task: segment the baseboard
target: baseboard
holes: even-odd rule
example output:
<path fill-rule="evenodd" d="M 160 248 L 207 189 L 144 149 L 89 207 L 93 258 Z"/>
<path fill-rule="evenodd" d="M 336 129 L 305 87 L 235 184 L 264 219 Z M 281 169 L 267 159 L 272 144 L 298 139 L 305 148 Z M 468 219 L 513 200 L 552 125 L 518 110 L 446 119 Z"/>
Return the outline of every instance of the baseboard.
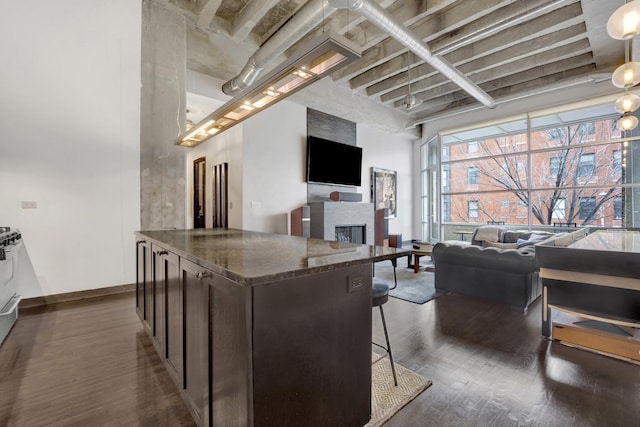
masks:
<path fill-rule="evenodd" d="M 45 306 L 47 305 L 80 300 L 126 293 L 135 291 L 135 283 L 131 284 L 121 285 L 110 287 L 100 288 L 81 291 L 49 295 L 22 299 L 19 304 L 19 308 L 22 309 Z"/>

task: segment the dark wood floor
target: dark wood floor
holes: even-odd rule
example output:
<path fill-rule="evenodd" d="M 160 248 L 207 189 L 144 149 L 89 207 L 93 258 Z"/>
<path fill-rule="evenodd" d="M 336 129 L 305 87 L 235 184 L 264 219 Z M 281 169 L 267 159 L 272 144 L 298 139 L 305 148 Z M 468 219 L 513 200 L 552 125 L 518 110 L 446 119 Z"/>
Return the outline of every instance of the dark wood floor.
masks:
<path fill-rule="evenodd" d="M 385 426 L 518 426 L 523 425 L 556 426 L 638 426 L 640 418 L 640 366 L 548 342 L 540 337 L 540 301 L 525 315 L 515 312 L 508 307 L 458 295 L 444 295 L 422 306 L 391 298 L 385 306 L 396 362 L 433 380 L 433 385 L 393 417 Z M 0 426 L 188 426 L 194 423 L 135 314 L 133 293 L 21 311 L 18 322 L 0 349 Z M 374 315 L 374 337 L 382 340 L 379 316 Z"/>

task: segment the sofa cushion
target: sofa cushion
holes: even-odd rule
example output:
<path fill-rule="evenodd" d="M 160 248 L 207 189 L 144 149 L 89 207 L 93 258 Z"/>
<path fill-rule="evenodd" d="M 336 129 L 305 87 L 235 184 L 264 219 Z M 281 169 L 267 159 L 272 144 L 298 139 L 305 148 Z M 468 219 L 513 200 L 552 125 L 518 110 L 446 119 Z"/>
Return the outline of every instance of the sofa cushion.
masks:
<path fill-rule="evenodd" d="M 493 226 L 481 226 L 476 229 L 473 238 L 473 240 L 481 241 L 496 242 L 500 241 L 501 235 L 503 230 L 499 227 Z"/>
<path fill-rule="evenodd" d="M 527 239 L 518 239 L 517 242 L 517 248 L 522 248 L 527 246 L 531 246 L 541 242 L 547 239 L 552 236 L 552 234 L 540 233 L 531 233 L 530 237 Z"/>
<path fill-rule="evenodd" d="M 518 247 L 518 243 L 509 243 L 499 242 L 483 241 L 483 247 L 493 247 L 503 249 L 517 249 Z"/>

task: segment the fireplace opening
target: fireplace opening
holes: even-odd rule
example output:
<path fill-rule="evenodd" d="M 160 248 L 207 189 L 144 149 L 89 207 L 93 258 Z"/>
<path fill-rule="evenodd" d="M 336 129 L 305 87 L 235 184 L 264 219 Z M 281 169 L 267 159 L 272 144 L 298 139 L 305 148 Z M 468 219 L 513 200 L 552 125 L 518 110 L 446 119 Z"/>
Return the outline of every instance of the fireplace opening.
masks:
<path fill-rule="evenodd" d="M 366 225 L 353 225 L 351 226 L 336 226 L 335 231 L 336 241 L 341 242 L 353 243 L 360 244 L 366 244 Z"/>

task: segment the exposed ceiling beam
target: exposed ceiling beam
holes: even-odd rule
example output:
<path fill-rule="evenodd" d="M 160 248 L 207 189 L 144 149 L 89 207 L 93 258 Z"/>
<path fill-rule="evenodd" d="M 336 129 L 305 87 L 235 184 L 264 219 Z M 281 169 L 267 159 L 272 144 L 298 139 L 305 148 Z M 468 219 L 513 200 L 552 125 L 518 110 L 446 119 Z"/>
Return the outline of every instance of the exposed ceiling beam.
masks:
<path fill-rule="evenodd" d="M 198 14 L 197 21 L 197 27 L 205 28 L 209 26 L 213 20 L 218 9 L 222 2 L 222 0 L 204 0 Z"/>
<path fill-rule="evenodd" d="M 532 40 L 528 40 L 518 44 L 459 66 L 460 70 L 470 76 L 488 69 L 495 73 L 499 67 L 511 68 L 511 63 L 518 60 L 528 59 L 529 65 L 534 66 L 541 61 L 543 56 L 552 58 L 558 54 L 565 56 L 566 52 L 558 49 L 568 44 L 575 46 L 580 49 L 590 49 L 584 30 L 584 25 L 580 24 L 570 28 L 542 36 Z M 418 73 L 426 77 L 411 83 L 414 94 L 420 92 L 447 81 L 426 64 L 422 64 L 418 67 Z M 381 96 L 381 102 L 391 102 L 405 95 L 406 89 L 402 87 L 388 92 Z M 580 39 L 583 43 L 576 44 Z"/>
<path fill-rule="evenodd" d="M 258 22 L 266 15 L 269 10 L 278 4 L 279 0 L 263 0 L 259 1 L 250 1 L 247 4 L 238 15 L 236 15 L 231 24 L 231 33 L 233 37 L 239 40 L 242 40 L 246 38 Z"/>
<path fill-rule="evenodd" d="M 516 25 L 520 24 L 524 16 L 531 20 L 543 12 L 548 13 L 566 4 L 567 0 L 540 0 L 535 2 L 528 3 L 520 2 L 509 5 L 499 11 L 500 18 L 496 19 L 494 15 L 485 16 L 464 27 L 460 30 L 429 42 L 432 52 L 437 56 L 473 43 Z M 351 88 L 356 89 L 363 86 L 369 86 L 381 80 L 390 75 L 394 75 L 401 71 L 406 65 L 394 59 L 379 65 L 353 78 L 349 82 Z"/>
<path fill-rule="evenodd" d="M 447 13 L 441 12 L 428 16 L 423 20 L 408 27 L 412 32 L 427 43 L 439 36 L 460 28 L 476 19 L 486 15 L 497 9 L 513 2 L 515 0 L 486 0 L 482 2 L 483 7 L 478 8 L 477 1 L 471 1 L 457 2 L 445 11 Z M 405 52 L 406 48 L 393 38 L 387 38 L 382 42 L 364 52 L 360 59 L 331 75 L 334 80 L 349 78 L 384 62 L 393 57 Z"/>
<path fill-rule="evenodd" d="M 580 9 L 578 4 L 574 4 L 535 19 L 531 21 L 527 26 L 511 28 L 507 30 L 468 46 L 463 47 L 444 56 L 450 62 L 458 66 L 492 54 L 522 43 L 531 42 L 540 37 L 582 23 L 581 15 L 576 16 L 576 8 Z M 426 77 L 433 71 L 425 64 L 420 66 L 421 75 Z M 393 96 L 383 95 L 381 99 L 385 102 L 391 100 Z M 420 88 L 420 78 L 415 83 L 416 88 Z M 572 31 L 577 33 L 577 28 Z"/>

